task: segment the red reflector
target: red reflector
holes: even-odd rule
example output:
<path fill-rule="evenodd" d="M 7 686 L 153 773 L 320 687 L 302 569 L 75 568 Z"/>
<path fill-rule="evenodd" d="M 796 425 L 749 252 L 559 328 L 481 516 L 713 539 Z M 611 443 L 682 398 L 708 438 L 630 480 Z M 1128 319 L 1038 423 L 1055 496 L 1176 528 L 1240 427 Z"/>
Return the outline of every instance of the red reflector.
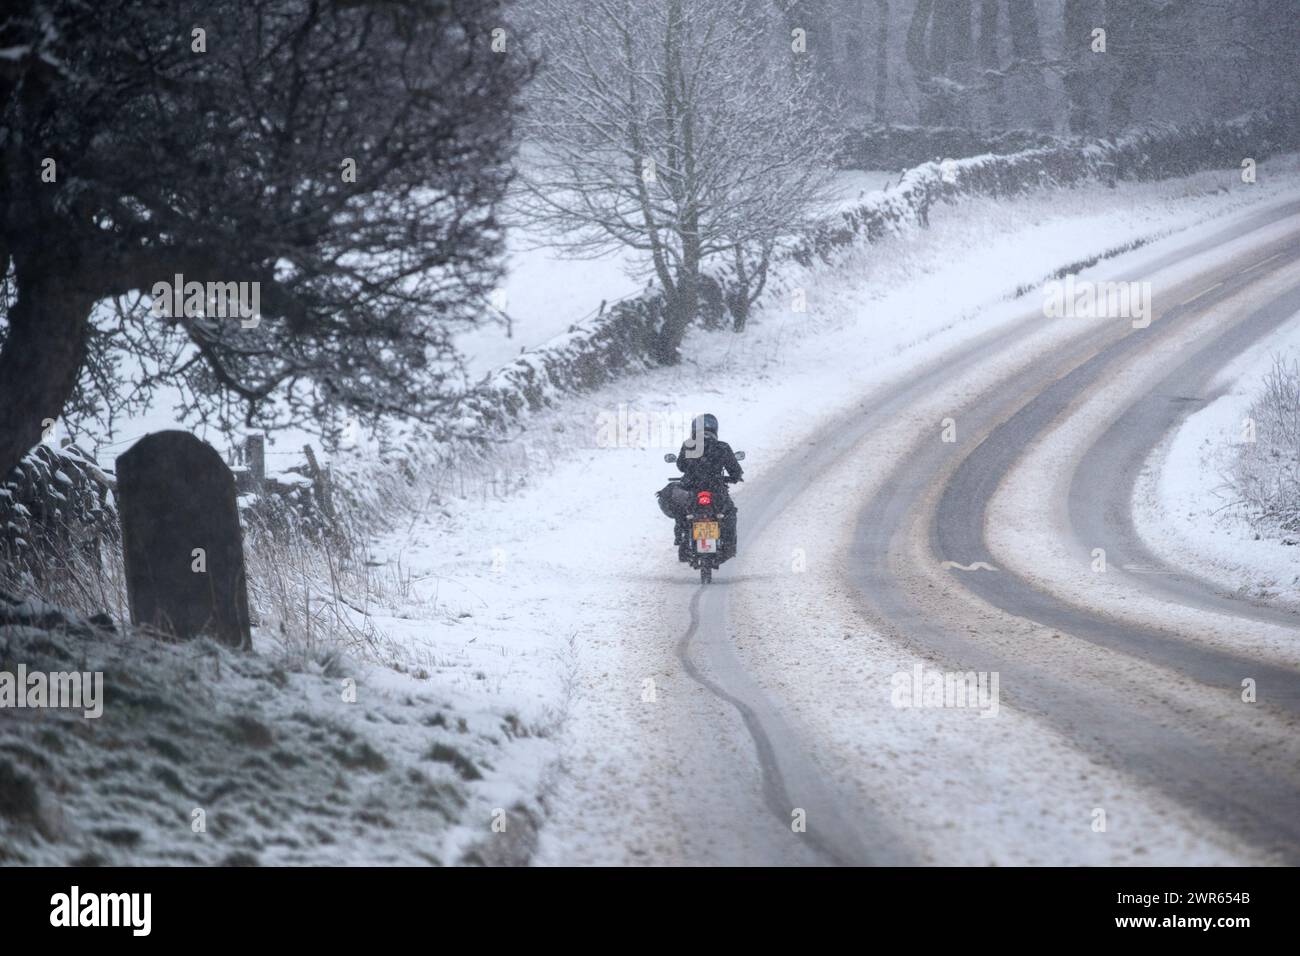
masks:
<path fill-rule="evenodd" d="M 709 491 L 699 491 L 697 494 L 697 503 L 701 505 L 708 506 L 712 504 L 712 493 Z"/>

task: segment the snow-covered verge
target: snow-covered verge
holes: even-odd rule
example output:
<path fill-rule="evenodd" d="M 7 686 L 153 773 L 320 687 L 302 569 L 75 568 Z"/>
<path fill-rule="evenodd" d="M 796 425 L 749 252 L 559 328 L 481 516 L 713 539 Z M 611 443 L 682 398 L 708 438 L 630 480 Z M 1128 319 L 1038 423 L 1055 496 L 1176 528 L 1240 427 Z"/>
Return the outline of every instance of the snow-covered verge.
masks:
<path fill-rule="evenodd" d="M 0 864 L 457 864 L 526 862 L 536 841 L 537 810 L 531 794 L 542 745 L 510 709 L 473 706 L 445 682 L 403 677 L 390 671 L 363 671 L 339 656 L 296 668 L 272 655 L 236 653 L 209 641 L 170 645 L 140 634 L 119 632 L 107 619 L 87 620 L 33 600 L 19 601 L 0 592 L 0 674 L 102 673 L 101 716 L 88 718 L 86 709 L 6 709 L 0 724 Z"/>
<path fill-rule="evenodd" d="M 1296 315 L 1227 365 L 1211 385 L 1212 399 L 1185 419 L 1151 455 L 1135 490 L 1134 515 L 1137 529 L 1155 553 L 1165 556 L 1170 562 L 1239 593 L 1285 605 L 1300 606 L 1300 532 L 1284 529 L 1256 514 L 1232 479 L 1251 432 L 1252 405 L 1259 400 L 1264 381 L 1278 360 L 1290 364 L 1300 358 L 1300 315 Z"/>

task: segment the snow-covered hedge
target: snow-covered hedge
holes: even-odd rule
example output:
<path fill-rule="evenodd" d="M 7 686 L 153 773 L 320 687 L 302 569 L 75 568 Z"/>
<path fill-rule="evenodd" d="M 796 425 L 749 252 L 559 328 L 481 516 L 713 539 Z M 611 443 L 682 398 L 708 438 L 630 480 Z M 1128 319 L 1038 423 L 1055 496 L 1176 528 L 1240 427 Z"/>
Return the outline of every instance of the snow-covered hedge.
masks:
<path fill-rule="evenodd" d="M 463 437 L 501 430 L 527 411 L 542 408 L 562 394 L 593 389 L 624 374 L 649 366 L 654 334 L 659 324 L 663 306 L 662 294 L 655 292 L 618 302 L 601 315 L 571 326 L 569 330 L 496 370 L 481 385 L 465 396 L 450 431 Z"/>
<path fill-rule="evenodd" d="M 827 259 L 834 248 L 862 241 L 877 242 L 909 224 L 925 225 L 936 202 L 952 202 L 966 196 L 1015 196 L 1035 189 L 1067 187 L 1095 181 L 1113 184 L 1119 180 L 1145 181 L 1187 175 L 1206 168 L 1237 168 L 1246 157 L 1258 160 L 1274 153 L 1300 146 L 1300 109 L 1260 112 L 1226 122 L 1208 122 L 1182 126 L 1164 125 L 1148 126 L 1112 140 L 1031 149 L 1010 155 L 985 155 L 924 163 L 907 171 L 897 185 L 869 197 L 865 203 L 821 222 L 790 253 L 800 264 L 809 265 L 814 258 Z"/>
<path fill-rule="evenodd" d="M 938 157 L 995 154 L 1006 155 L 1031 149 L 1066 144 L 1067 140 L 1049 133 L 1027 130 L 1013 130 L 991 133 L 956 127 L 923 127 L 874 124 L 849 131 L 843 138 L 836 159 L 840 168 L 868 170 L 898 170 L 918 165 Z"/>
<path fill-rule="evenodd" d="M 26 455 L 0 486 L 0 584 L 33 588 L 38 594 L 66 596 L 60 586 L 101 568 L 100 556 L 116 556 L 121 533 L 115 498 L 116 481 L 111 471 L 98 466 L 93 458 L 73 443 L 58 447 L 42 443 Z M 239 501 L 246 528 L 277 535 L 296 533 L 315 541 L 344 542 L 357 531 L 347 515 L 336 515 L 328 499 L 328 489 L 306 474 L 308 464 L 284 473 L 268 476 L 261 486 L 241 495 Z M 234 470 L 242 477 L 247 477 L 247 468 Z"/>
<path fill-rule="evenodd" d="M 102 540 L 116 541 L 119 533 L 118 517 L 113 494 L 114 480 L 97 466 L 92 458 L 73 444 L 57 448 L 43 443 L 30 451 L 0 485 L 0 563 L 8 576 L 40 575 L 47 565 L 44 556 L 76 547 L 96 549 Z"/>

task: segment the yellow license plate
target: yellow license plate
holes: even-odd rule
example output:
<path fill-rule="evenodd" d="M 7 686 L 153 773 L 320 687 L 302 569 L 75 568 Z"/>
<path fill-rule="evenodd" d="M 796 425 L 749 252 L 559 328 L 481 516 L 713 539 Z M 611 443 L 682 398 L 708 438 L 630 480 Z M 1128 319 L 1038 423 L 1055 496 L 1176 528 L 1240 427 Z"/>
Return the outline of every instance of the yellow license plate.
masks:
<path fill-rule="evenodd" d="M 693 525 L 693 540 L 715 540 L 720 539 L 720 522 L 695 522 Z"/>

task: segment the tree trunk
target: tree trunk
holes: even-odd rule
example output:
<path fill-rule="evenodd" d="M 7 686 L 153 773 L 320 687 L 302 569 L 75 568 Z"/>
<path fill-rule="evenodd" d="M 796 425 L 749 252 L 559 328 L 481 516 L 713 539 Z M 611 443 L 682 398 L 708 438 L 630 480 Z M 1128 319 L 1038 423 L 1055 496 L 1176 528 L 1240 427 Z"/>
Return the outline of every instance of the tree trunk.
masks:
<path fill-rule="evenodd" d="M 949 88 L 943 92 L 944 125 L 969 126 L 968 94 L 964 90 L 971 82 L 972 34 L 971 24 L 972 14 L 972 0 L 951 0 L 936 13 L 936 19 L 943 22 L 945 38 L 945 59 L 944 74 L 962 89 Z"/>
<path fill-rule="evenodd" d="M 1123 0 L 1122 4 L 1113 0 L 1108 0 L 1106 11 L 1108 52 L 1111 64 L 1118 63 L 1121 72 L 1112 92 L 1108 125 L 1112 133 L 1121 131 L 1133 123 L 1133 97 L 1139 90 L 1150 89 L 1154 84 L 1156 73 L 1155 56 L 1151 48 L 1154 37 L 1154 12 L 1148 0 Z"/>
<path fill-rule="evenodd" d="M 674 177 L 667 187 L 674 198 L 680 221 L 677 232 L 681 248 L 671 285 L 665 282 L 665 312 L 655 345 L 656 356 L 660 364 L 674 365 L 680 362 L 680 343 L 698 310 L 700 255 L 700 231 L 694 148 L 694 120 L 687 94 L 682 54 L 685 23 L 682 0 L 669 0 L 664 41 L 663 74 L 661 84 L 665 118 L 668 168 L 674 171 Z M 663 256 L 661 273 L 667 273 L 668 258 Z"/>
<path fill-rule="evenodd" d="M 9 311 L 7 333 L 0 355 L 0 477 L 7 476 L 25 454 L 41 440 L 45 420 L 57 420 L 74 390 L 84 358 L 90 312 L 96 300 L 61 274 L 46 271 L 36 264 L 17 270 L 18 297 Z"/>
<path fill-rule="evenodd" d="M 935 4 L 930 23 L 928 66 L 931 88 L 927 101 L 928 116 L 921 121 L 927 125 L 943 126 L 951 125 L 951 95 L 947 88 L 935 80 L 947 76 L 950 64 L 949 51 L 949 42 L 951 22 L 950 13 L 951 0 Z"/>
<path fill-rule="evenodd" d="M 674 347 L 679 346 L 688 328 L 697 318 L 699 294 L 699 260 L 697 255 L 689 254 L 677 276 L 677 298 L 676 307 L 679 318 L 679 325 L 675 332 Z"/>
<path fill-rule="evenodd" d="M 680 346 L 686 331 L 695 317 L 698 292 L 697 280 L 693 277 L 688 277 L 679 271 L 676 282 L 676 292 L 664 296 L 664 312 L 654 344 L 654 358 L 658 364 L 669 366 L 680 364 Z"/>
<path fill-rule="evenodd" d="M 951 60 L 955 64 L 968 64 L 972 57 L 972 0 L 953 0 L 950 14 L 952 22 L 949 43 Z"/>
<path fill-rule="evenodd" d="M 1088 0 L 1065 0 L 1063 15 L 1064 27 L 1062 58 L 1065 64 L 1063 82 L 1068 104 L 1068 126 L 1071 133 L 1082 135 L 1095 131 L 1095 123 L 1091 100 L 1093 85 L 1089 57 L 1096 55 L 1091 52 L 1091 29 L 1100 25 L 1094 22 L 1093 4 Z"/>
<path fill-rule="evenodd" d="M 907 58 L 921 97 L 919 122 L 925 125 L 934 124 L 937 107 L 935 101 L 935 86 L 933 80 L 933 65 L 927 55 L 926 42 L 926 33 L 930 23 L 934 0 L 917 0 L 909 26 L 906 46 Z"/>
<path fill-rule="evenodd" d="M 981 0 L 978 48 L 980 67 L 984 72 L 990 91 L 988 106 L 988 126 L 996 131 L 1006 127 L 1006 110 L 1004 80 L 1001 74 L 999 23 L 1000 0 Z"/>
<path fill-rule="evenodd" d="M 734 261 L 736 272 L 735 287 L 729 296 L 728 304 L 733 316 L 733 331 L 742 332 L 745 328 L 753 305 L 763 293 L 765 286 L 774 244 L 770 241 L 761 241 L 756 262 L 751 270 L 745 259 L 745 249 L 739 244 L 734 249 Z"/>
<path fill-rule="evenodd" d="M 876 80 L 873 111 L 876 124 L 886 122 L 889 73 L 888 66 L 889 40 L 889 0 L 877 0 L 880 20 L 877 31 L 876 58 Z"/>
<path fill-rule="evenodd" d="M 1033 115 L 1035 126 L 1042 128 L 1050 128 L 1052 123 L 1049 113 L 1044 107 L 1042 67 L 1042 48 L 1034 0 L 1008 0 L 1008 19 L 1019 86 L 1025 95 L 1024 102 L 1027 115 Z"/>
<path fill-rule="evenodd" d="M 735 289 L 731 295 L 728 304 L 733 316 L 733 331 L 740 332 L 744 330 L 748 318 L 750 302 L 749 277 L 742 247 L 738 244 L 734 249 L 734 263 L 736 272 L 735 281 Z"/>

